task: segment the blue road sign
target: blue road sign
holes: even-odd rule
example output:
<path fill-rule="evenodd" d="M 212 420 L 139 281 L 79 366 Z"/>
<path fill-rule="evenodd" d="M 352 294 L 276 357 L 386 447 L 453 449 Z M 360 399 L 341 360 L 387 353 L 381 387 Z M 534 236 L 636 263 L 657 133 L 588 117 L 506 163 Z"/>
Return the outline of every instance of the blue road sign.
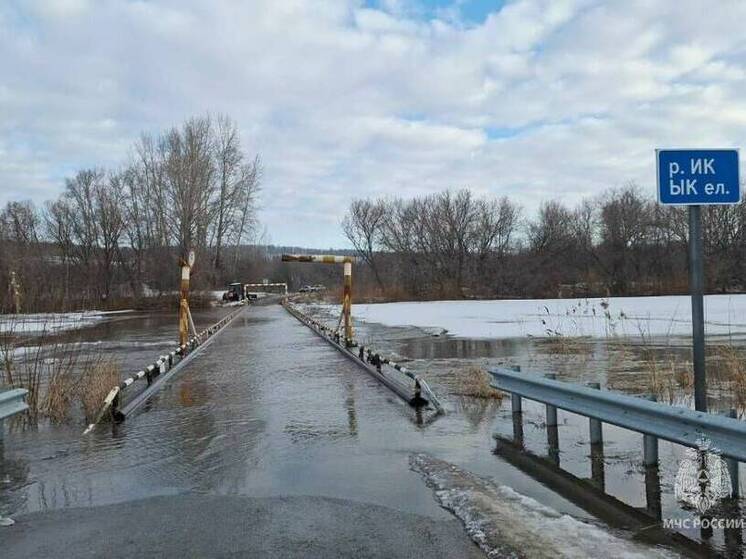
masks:
<path fill-rule="evenodd" d="M 720 204 L 736 204 L 740 202 L 739 156 L 737 149 L 656 149 L 658 193 L 660 203 L 666 205 L 697 205 Z"/>

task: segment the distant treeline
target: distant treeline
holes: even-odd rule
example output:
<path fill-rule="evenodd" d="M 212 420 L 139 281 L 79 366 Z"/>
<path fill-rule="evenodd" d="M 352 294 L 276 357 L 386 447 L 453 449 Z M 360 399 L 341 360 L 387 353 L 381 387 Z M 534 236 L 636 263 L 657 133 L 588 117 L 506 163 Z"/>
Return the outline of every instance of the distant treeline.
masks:
<path fill-rule="evenodd" d="M 0 213 L 0 312 L 14 309 L 11 274 L 17 275 L 23 311 L 63 310 L 148 304 L 160 292 L 173 299 L 179 282 L 178 259 L 192 249 L 197 252 L 193 288 L 212 288 L 233 281 L 286 281 L 293 289 L 305 284 L 325 284 L 332 294 L 341 284 L 341 271 L 332 266 L 282 264 L 280 252 L 308 252 L 299 248 L 258 245 L 256 209 L 261 175 L 260 159 L 243 151 L 236 124 L 226 116 L 194 118 L 155 137 L 144 134 L 134 146 L 129 161 L 119 170 L 83 169 L 67 180 L 62 195 L 38 208 L 32 202 L 9 202 Z M 416 299 L 479 297 L 556 297 L 684 293 L 687 288 L 687 209 L 662 206 L 631 184 L 569 207 L 559 200 L 545 201 L 534 215 L 527 216 L 510 198 L 478 197 L 468 190 L 446 191 L 409 199 L 397 198 L 353 200 L 342 223 L 344 233 L 362 260 L 353 275 L 355 298 Z M 708 207 L 703 211 L 707 284 L 709 292 L 743 292 L 746 273 L 746 204 Z"/>
<path fill-rule="evenodd" d="M 30 202 L 9 202 L 0 213 L 0 286 L 7 286 L 0 294 L 0 307 L 6 311 L 14 307 L 10 273 L 17 274 L 23 310 L 65 310 L 90 305 L 98 308 L 131 299 L 142 300 L 160 291 L 171 292 L 178 289 L 178 259 L 193 249 L 197 252 L 194 283 L 204 286 L 218 285 L 253 267 L 253 261 L 265 258 L 261 252 L 244 245 L 257 233 L 256 207 L 261 175 L 260 157 L 244 153 L 235 121 L 225 116 L 193 118 L 157 136 L 143 135 L 133 147 L 130 159 L 121 169 L 84 168 L 66 181 L 63 194 L 39 208 Z"/>
<path fill-rule="evenodd" d="M 687 262 L 688 225 L 686 208 L 663 206 L 643 194 L 634 184 L 609 191 L 568 208 L 560 199 L 544 202 L 535 215 L 525 216 L 520 207 L 507 198 L 478 198 L 470 190 L 447 191 L 410 199 L 364 199 L 352 201 L 343 223 L 344 233 L 367 265 L 356 273 L 357 288 L 389 298 L 536 297 L 668 294 L 685 292 L 688 285 Z M 708 207 L 703 210 L 707 285 L 710 292 L 744 291 L 746 268 L 746 204 Z"/>

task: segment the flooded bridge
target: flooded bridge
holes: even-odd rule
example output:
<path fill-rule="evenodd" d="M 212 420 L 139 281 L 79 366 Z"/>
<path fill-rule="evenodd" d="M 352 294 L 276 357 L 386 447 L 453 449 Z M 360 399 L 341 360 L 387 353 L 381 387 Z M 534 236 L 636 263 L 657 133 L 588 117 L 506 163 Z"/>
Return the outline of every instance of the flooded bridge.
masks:
<path fill-rule="evenodd" d="M 715 554 L 720 550 L 665 538 L 634 542 L 632 536 L 651 535 L 646 516 L 633 506 L 621 506 L 582 479 L 566 475 L 511 450 L 494 437 L 514 426 L 510 405 L 499 401 L 454 398 L 447 373 L 434 380 L 436 391 L 452 394 L 444 415 L 431 406 L 416 406 L 375 376 L 376 360 L 343 343 L 326 343 L 335 336 L 319 327 L 324 321 L 299 317 L 270 298 L 238 313 L 229 307 L 194 314 L 200 329 L 221 323 L 221 334 L 213 337 L 209 348 L 195 349 L 179 371 L 153 391 L 142 381 L 140 405 L 128 408 L 126 421 L 101 424 L 83 438 L 77 426 L 40 426 L 34 430 L 11 430 L 6 438 L 0 509 L 12 513 L 18 523 L 0 534 L 3 551 L 10 557 L 70 556 L 131 556 L 137 554 L 209 556 L 233 553 L 258 556 L 480 557 L 486 551 L 499 558 L 529 553 L 531 557 L 596 556 L 611 549 L 622 555 L 644 557 Z M 123 317 L 91 336 L 118 340 L 110 349 L 122 356 L 126 367 L 134 371 L 174 338 L 172 318 L 127 320 Z M 375 347 L 391 349 L 391 340 L 401 336 L 411 353 L 437 355 L 454 341 L 443 337 L 441 350 L 431 347 L 437 338 L 413 340 L 410 333 L 359 322 L 356 337 Z M 609 431 L 607 490 L 619 494 L 620 480 L 613 474 L 629 466 L 625 439 Z M 543 425 L 531 423 L 532 409 L 527 401 L 526 443 L 530 446 L 543 437 Z M 563 465 L 576 472 L 588 460 L 582 451 L 563 453 Z M 613 529 L 629 530 L 624 538 L 598 523 L 599 517 Z M 576 426 L 564 419 L 561 428 L 567 437 Z M 475 343 L 480 356 L 496 350 Z M 469 349 L 459 341 L 458 354 Z"/>
<path fill-rule="evenodd" d="M 178 375 L 125 422 L 99 428 L 83 439 L 71 429 L 66 439 L 46 431 L 29 434 L 9 433 L 6 452 L 12 508 L 28 511 L 11 530 L 3 533 L 3 549 L 12 551 L 7 557 L 78 556 L 82 549 L 94 556 L 124 556 L 155 549 L 198 556 L 230 551 L 285 555 L 350 556 L 360 549 L 372 549 L 377 556 L 477 556 L 478 551 L 456 521 L 436 505 L 430 491 L 408 465 L 409 451 L 445 444 L 445 436 L 418 427 L 413 410 L 277 305 L 264 305 L 243 313 Z M 183 539 L 189 533 L 202 535 Z"/>

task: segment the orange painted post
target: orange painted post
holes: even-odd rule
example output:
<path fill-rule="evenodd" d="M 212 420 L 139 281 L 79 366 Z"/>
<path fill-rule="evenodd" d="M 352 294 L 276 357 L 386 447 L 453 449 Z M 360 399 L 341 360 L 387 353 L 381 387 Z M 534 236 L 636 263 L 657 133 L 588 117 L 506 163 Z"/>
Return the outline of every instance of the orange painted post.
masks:
<path fill-rule="evenodd" d="M 354 339 L 351 319 L 352 277 L 352 262 L 345 262 L 344 267 L 343 305 L 345 337 L 345 343 L 348 348 L 353 344 Z"/>
<path fill-rule="evenodd" d="M 194 251 L 189 251 L 188 261 L 181 260 L 180 264 L 181 268 L 180 302 L 179 315 L 179 344 L 184 345 L 188 343 L 189 337 L 189 320 L 190 314 L 188 302 L 190 275 L 191 269 L 194 263 L 195 258 Z"/>
<path fill-rule="evenodd" d="M 354 345 L 354 336 L 351 317 L 352 295 L 352 265 L 357 259 L 353 256 L 339 255 L 298 255 L 282 254 L 282 262 L 302 262 L 332 264 L 344 264 L 344 277 L 342 307 L 342 316 L 344 324 L 344 333 L 345 343 L 348 347 Z"/>

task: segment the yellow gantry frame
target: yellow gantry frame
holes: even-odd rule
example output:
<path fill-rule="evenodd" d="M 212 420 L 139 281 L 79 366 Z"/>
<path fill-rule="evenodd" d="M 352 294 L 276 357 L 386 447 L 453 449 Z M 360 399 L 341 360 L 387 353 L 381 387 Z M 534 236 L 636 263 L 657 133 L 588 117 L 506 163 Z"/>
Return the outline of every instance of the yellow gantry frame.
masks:
<path fill-rule="evenodd" d="M 344 268 L 344 277 L 342 307 L 342 314 L 344 321 L 344 332 L 345 342 L 348 347 L 353 345 L 353 331 L 351 319 L 352 291 L 352 265 L 357 259 L 352 256 L 320 255 L 302 255 L 282 254 L 282 262 L 301 262 L 331 264 L 343 264 Z"/>

